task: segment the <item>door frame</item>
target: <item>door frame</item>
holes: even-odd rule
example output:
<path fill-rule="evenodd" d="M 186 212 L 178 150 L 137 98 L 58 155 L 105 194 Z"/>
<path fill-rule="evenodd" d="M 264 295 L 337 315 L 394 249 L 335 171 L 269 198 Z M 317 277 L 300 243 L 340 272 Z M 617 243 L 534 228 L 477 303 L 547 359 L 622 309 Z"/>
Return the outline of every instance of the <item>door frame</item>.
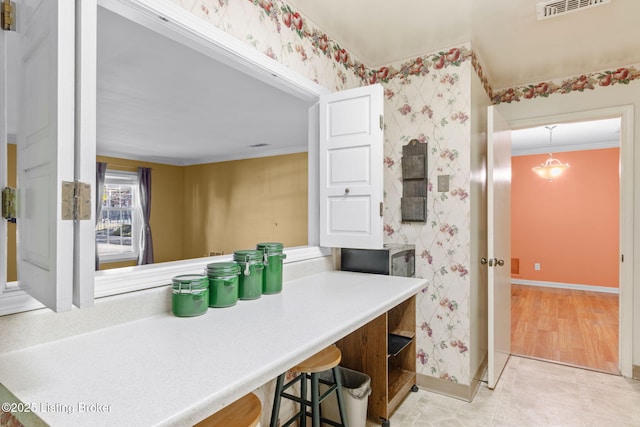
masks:
<path fill-rule="evenodd" d="M 634 184 L 633 177 L 634 155 L 634 105 L 623 105 L 613 107 L 534 117 L 525 119 L 507 120 L 512 129 L 519 129 L 540 126 L 551 123 L 575 122 L 590 121 L 611 118 L 621 118 L 620 147 L 620 227 L 619 234 L 620 254 L 624 254 L 625 262 L 620 262 L 619 267 L 619 370 L 624 377 L 631 378 L 633 371 L 633 266 L 634 254 L 633 235 L 634 223 L 633 206 Z"/>

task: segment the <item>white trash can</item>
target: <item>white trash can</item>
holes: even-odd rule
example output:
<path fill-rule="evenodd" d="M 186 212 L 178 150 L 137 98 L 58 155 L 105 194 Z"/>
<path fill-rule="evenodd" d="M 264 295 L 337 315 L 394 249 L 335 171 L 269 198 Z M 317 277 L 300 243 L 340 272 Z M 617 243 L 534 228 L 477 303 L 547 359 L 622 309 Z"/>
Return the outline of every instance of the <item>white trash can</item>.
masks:
<path fill-rule="evenodd" d="M 341 380 L 343 393 L 343 399 L 345 406 L 345 411 L 349 427 L 366 427 L 368 401 L 368 397 L 371 393 L 371 380 L 369 376 L 363 373 L 339 366 L 338 370 L 341 376 Z M 323 417 L 336 422 L 340 422 L 340 418 L 336 394 L 333 393 L 321 403 L 321 412 Z M 331 370 L 319 374 L 319 378 L 334 385 L 334 378 Z M 330 387 L 320 382 L 320 390 L 322 394 Z"/>

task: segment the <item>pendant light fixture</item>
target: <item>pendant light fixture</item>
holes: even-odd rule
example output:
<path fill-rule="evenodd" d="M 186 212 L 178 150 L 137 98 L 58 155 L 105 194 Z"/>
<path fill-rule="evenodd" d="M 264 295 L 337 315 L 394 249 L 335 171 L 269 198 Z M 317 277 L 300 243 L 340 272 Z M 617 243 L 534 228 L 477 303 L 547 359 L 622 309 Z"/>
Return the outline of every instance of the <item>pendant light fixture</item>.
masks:
<path fill-rule="evenodd" d="M 555 178 L 559 177 L 569 167 L 569 163 L 563 163 L 559 160 L 552 157 L 551 149 L 552 141 L 552 135 L 553 129 L 557 126 L 545 126 L 549 131 L 549 156 L 544 163 L 538 166 L 531 169 L 536 173 L 542 178 L 547 180 L 551 182 Z"/>

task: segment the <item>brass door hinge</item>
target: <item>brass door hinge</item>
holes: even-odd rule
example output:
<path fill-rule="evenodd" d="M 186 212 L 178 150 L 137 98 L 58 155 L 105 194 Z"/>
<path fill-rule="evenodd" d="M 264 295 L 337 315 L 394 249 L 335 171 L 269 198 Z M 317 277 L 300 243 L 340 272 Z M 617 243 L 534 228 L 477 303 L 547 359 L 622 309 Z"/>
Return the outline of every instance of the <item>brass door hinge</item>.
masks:
<path fill-rule="evenodd" d="M 91 219 L 91 188 L 90 184 L 77 181 L 72 182 L 62 181 L 62 209 L 61 214 L 62 220 L 87 220 Z"/>
<path fill-rule="evenodd" d="M 379 125 L 381 130 L 384 130 L 384 121 L 382 113 L 379 117 Z"/>
<path fill-rule="evenodd" d="M 2 191 L 2 215 L 7 221 L 15 223 L 16 221 L 17 210 L 16 205 L 16 189 L 9 187 L 5 187 Z"/>
<path fill-rule="evenodd" d="M 383 202 L 380 202 L 379 207 L 379 216 L 382 217 L 383 217 Z"/>
<path fill-rule="evenodd" d="M 15 16 L 15 2 L 11 2 L 10 0 L 3 0 L 1 6 L 1 14 L 0 12 L 1 20 L 1 25 L 3 30 L 8 31 L 16 31 L 15 24 L 16 21 Z"/>

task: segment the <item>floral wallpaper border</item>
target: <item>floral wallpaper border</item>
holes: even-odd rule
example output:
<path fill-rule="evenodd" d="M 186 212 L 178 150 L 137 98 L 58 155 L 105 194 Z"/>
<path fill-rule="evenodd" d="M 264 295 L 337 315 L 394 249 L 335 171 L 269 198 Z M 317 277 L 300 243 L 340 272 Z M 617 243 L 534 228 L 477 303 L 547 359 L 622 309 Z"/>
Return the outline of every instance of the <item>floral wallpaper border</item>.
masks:
<path fill-rule="evenodd" d="M 474 51 L 465 47 L 453 47 L 445 51 L 419 56 L 401 64 L 399 69 L 388 65 L 373 70 L 357 59 L 351 56 L 348 51 L 331 38 L 327 34 L 316 28 L 311 29 L 305 17 L 283 2 L 277 8 L 272 0 L 247 0 L 254 5 L 260 7 L 265 15 L 274 23 L 277 32 L 281 31 L 282 25 L 294 32 L 302 39 L 308 40 L 313 47 L 315 53 L 319 53 L 354 73 L 364 85 L 386 82 L 394 78 L 405 79 L 411 76 L 428 74 L 430 67 L 434 69 L 441 69 L 451 66 L 457 66 L 471 58 L 473 66 L 481 80 L 488 95 L 492 98 L 492 90 L 488 81 L 484 74 L 478 58 Z M 223 3 L 228 0 L 218 0 Z M 272 54 L 266 53 L 274 59 Z"/>
<path fill-rule="evenodd" d="M 307 39 L 315 50 L 356 75 L 363 85 L 387 82 L 394 78 L 405 79 L 413 75 L 426 75 L 430 68 L 441 69 L 452 65 L 456 66 L 471 58 L 473 68 L 480 79 L 486 92 L 494 104 L 518 102 L 524 99 L 533 99 L 539 97 L 547 97 L 552 94 L 565 94 L 621 84 L 627 84 L 640 78 L 640 71 L 633 66 L 623 67 L 617 69 L 594 72 L 571 77 L 559 83 L 548 81 L 508 88 L 497 91 L 493 90 L 474 49 L 454 47 L 446 51 L 420 56 L 401 64 L 399 68 L 385 66 L 375 69 L 371 69 L 357 59 L 352 57 L 347 50 L 332 39 L 327 34 L 316 28 L 310 29 L 305 17 L 284 2 L 277 8 L 272 0 L 247 0 L 263 11 L 274 23 L 277 32 L 281 31 L 282 25 L 297 33 L 301 39 Z"/>
<path fill-rule="evenodd" d="M 518 102 L 522 99 L 532 99 L 540 97 L 547 97 L 552 94 L 566 94 L 574 92 L 583 92 L 586 90 L 593 90 L 600 87 L 606 87 L 613 86 L 617 84 L 623 84 L 627 85 L 632 81 L 640 79 L 640 71 L 633 66 L 629 66 L 611 70 L 595 72 L 572 77 L 565 80 L 558 84 L 554 81 L 542 82 L 509 88 L 495 92 L 491 99 L 494 104 Z"/>
<path fill-rule="evenodd" d="M 264 14 L 274 23 L 276 31 L 280 33 L 283 25 L 290 30 L 295 32 L 302 39 L 306 39 L 311 42 L 315 52 L 319 52 L 324 56 L 333 60 L 347 69 L 353 70 L 358 69 L 366 69 L 363 63 L 351 56 L 347 50 L 342 47 L 325 33 L 316 28 L 310 29 L 306 19 L 297 11 L 293 9 L 287 4 L 283 2 L 276 1 L 279 5 L 275 6 L 273 0 L 247 0 L 251 3 L 261 8 Z"/>

